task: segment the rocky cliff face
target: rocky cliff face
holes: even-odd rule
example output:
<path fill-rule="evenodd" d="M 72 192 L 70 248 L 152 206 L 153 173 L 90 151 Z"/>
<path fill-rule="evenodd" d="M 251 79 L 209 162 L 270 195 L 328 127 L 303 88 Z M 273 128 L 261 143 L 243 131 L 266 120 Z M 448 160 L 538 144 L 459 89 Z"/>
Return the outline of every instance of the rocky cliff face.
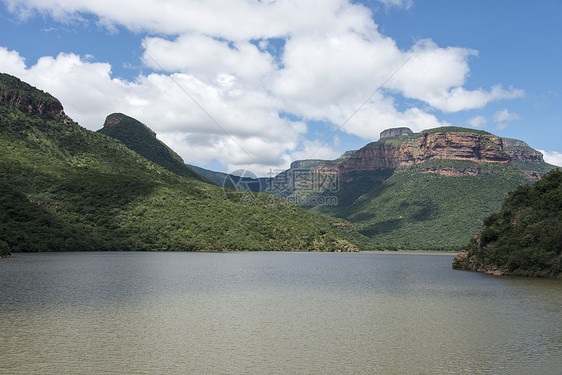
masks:
<path fill-rule="evenodd" d="M 507 138 L 502 138 L 486 132 L 454 127 L 446 127 L 423 131 L 417 135 L 407 128 L 398 128 L 385 130 L 381 134 L 381 139 L 355 151 L 348 151 L 338 159 L 333 161 L 309 160 L 295 161 L 291 166 L 291 170 L 300 169 L 308 169 L 310 173 L 286 174 L 292 176 L 289 180 L 296 191 L 305 186 L 319 185 L 309 176 L 313 176 L 319 181 L 332 180 L 336 170 L 340 182 L 352 182 L 368 171 L 386 171 L 390 173 L 400 167 L 416 166 L 416 173 L 434 173 L 446 176 L 475 176 L 482 173 L 480 166 L 485 163 L 507 164 L 513 161 L 544 163 L 542 154 L 521 141 Z M 539 179 L 546 173 L 531 165 L 526 169 L 522 170 L 526 177 L 533 182 Z M 467 161 L 472 163 L 438 162 L 439 160 L 454 161 Z"/>
<path fill-rule="evenodd" d="M 357 151 L 340 165 L 339 170 L 343 174 L 353 171 L 360 171 L 382 169 L 394 169 L 400 165 L 400 147 L 390 144 L 376 142 L 368 145 Z"/>
<path fill-rule="evenodd" d="M 539 152 L 533 149 L 526 143 L 522 141 L 514 139 L 508 138 L 502 138 L 503 143 L 504 147 L 504 151 L 509 155 L 512 160 L 516 160 L 526 162 L 544 162 L 543 155 Z"/>
<path fill-rule="evenodd" d="M 15 107 L 23 112 L 31 114 L 37 114 L 45 117 L 56 118 L 62 118 L 70 120 L 64 112 L 62 104 L 57 99 L 50 95 L 34 88 L 16 78 L 6 74 L 0 73 L 0 102 L 8 104 Z"/>
<path fill-rule="evenodd" d="M 387 129 L 380 133 L 380 140 L 385 139 L 394 138 L 402 136 L 412 136 L 414 133 L 409 128 L 405 127 L 401 127 L 399 128 L 395 128 Z"/>
<path fill-rule="evenodd" d="M 44 116 L 46 115 L 54 118 L 63 115 L 64 117 L 64 113 L 62 105 L 58 100 L 35 101 L 31 96 L 12 91 L 2 91 L 0 94 L 0 101 L 11 105 L 26 113 L 36 113 Z"/>
<path fill-rule="evenodd" d="M 457 132 L 434 132 L 430 133 L 425 131 L 416 136 L 409 137 L 399 144 L 380 141 L 369 144 L 356 152 L 340 165 L 340 172 L 345 173 L 356 170 L 394 169 L 400 166 L 418 164 L 432 159 L 466 160 L 481 163 L 487 162 L 507 163 L 511 158 L 503 149 L 502 139 L 496 136 L 488 134 Z M 404 132 L 398 132 L 394 134 L 404 135 Z"/>
<path fill-rule="evenodd" d="M 485 162 L 492 162 L 507 163 L 510 159 L 508 155 L 503 151 L 503 144 L 501 138 L 490 134 L 469 133 L 459 132 L 441 132 L 429 133 L 424 131 L 420 133 L 418 139 L 407 141 L 401 144 L 398 156 L 400 165 L 410 165 L 420 163 L 432 159 L 468 160 L 480 163 Z"/>

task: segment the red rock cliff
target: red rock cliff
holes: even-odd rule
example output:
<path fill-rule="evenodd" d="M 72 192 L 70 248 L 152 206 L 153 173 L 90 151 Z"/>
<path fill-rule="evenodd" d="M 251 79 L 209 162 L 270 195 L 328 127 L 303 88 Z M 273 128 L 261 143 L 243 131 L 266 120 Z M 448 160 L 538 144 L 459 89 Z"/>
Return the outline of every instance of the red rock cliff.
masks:
<path fill-rule="evenodd" d="M 371 143 L 356 152 L 340 165 L 340 174 L 355 170 L 393 169 L 401 165 L 408 165 L 417 164 L 432 159 L 446 159 L 475 161 L 479 163 L 490 162 L 507 163 L 511 158 L 503 149 L 503 143 L 501 138 L 490 134 L 455 132 L 434 132 L 430 133 L 423 131 L 419 135 L 406 138 L 402 143 L 382 141 Z"/>

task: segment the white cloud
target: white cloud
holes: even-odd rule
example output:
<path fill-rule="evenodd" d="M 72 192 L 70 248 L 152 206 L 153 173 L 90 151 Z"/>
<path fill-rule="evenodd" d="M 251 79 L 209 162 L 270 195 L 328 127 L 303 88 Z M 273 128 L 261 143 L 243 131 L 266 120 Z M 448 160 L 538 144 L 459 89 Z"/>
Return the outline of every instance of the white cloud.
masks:
<path fill-rule="evenodd" d="M 496 124 L 496 129 L 498 130 L 502 130 L 506 129 L 509 125 L 509 122 L 521 119 L 519 115 L 515 113 L 511 113 L 506 109 L 504 109 L 504 110 L 496 112 L 494 115 L 493 119 Z"/>
<path fill-rule="evenodd" d="M 413 0 L 377 0 L 382 3 L 387 7 L 391 7 L 394 6 L 396 7 L 408 9 L 412 7 L 413 3 Z"/>
<path fill-rule="evenodd" d="M 562 153 L 560 152 L 555 151 L 551 151 L 537 150 L 542 153 L 545 161 L 546 162 L 550 164 L 562 167 Z"/>
<path fill-rule="evenodd" d="M 47 14 L 61 22 L 70 22 L 75 19 L 81 19 L 81 14 L 88 13 L 96 15 L 102 24 L 107 25 L 115 24 L 124 26 L 135 31 L 147 31 L 151 33 L 172 35 L 196 32 L 205 35 L 210 35 L 229 40 L 244 40 L 286 36 L 300 30 L 314 30 L 318 32 L 337 31 L 344 29 L 358 29 L 369 23 L 370 13 L 365 7 L 353 5 L 346 0 L 269 1 L 221 0 L 146 0 L 142 2 L 135 0 L 12 0 L 4 0 L 10 10 L 22 17 L 28 17 L 37 12 Z"/>
<path fill-rule="evenodd" d="M 280 118 L 274 99 L 260 91 L 241 91 L 235 95 L 230 95 L 233 85 L 227 77 L 213 85 L 205 83 L 190 75 L 179 73 L 168 76 L 163 74 L 151 74 L 147 76 L 139 76 L 135 82 L 111 78 L 111 68 L 108 64 L 88 62 L 73 54 L 59 54 L 56 58 L 44 57 L 31 67 L 22 66 L 23 59 L 16 53 L 0 48 L 0 71 L 15 74 L 26 82 L 49 92 L 62 101 L 66 113 L 88 129 L 96 130 L 102 127 L 105 117 L 112 112 L 123 112 L 142 121 L 150 127 L 188 162 L 204 164 L 216 159 L 230 168 L 241 166 L 250 166 L 256 171 L 264 173 L 270 169 L 288 165 L 288 154 L 297 147 L 307 129 L 304 124 Z M 214 121 L 194 103 L 185 92 L 189 94 L 213 116 Z"/>
<path fill-rule="evenodd" d="M 145 64 L 158 70 L 162 69 L 168 72 L 183 72 L 195 75 L 199 78 L 208 81 L 215 80 L 218 74 L 228 74 L 243 80 L 252 82 L 256 79 L 269 76 L 273 71 L 275 66 L 271 55 L 260 51 L 255 45 L 248 42 L 227 43 L 227 41 L 214 39 L 208 36 L 190 34 L 181 36 L 172 41 L 157 37 L 148 37 L 144 39 L 143 46 L 145 50 L 143 58 Z"/>
<path fill-rule="evenodd" d="M 96 23 L 109 30 L 124 27 L 143 34 L 143 63 L 156 73 L 142 74 L 130 81 L 112 77 L 110 64 L 70 53 L 43 57 L 33 66 L 26 66 L 25 61 L 17 52 L 0 48 L 0 68 L 52 93 L 62 101 L 67 113 L 89 129 L 99 129 L 107 113 L 122 112 L 137 118 L 152 128 L 189 162 L 204 164 L 214 158 L 233 170 L 246 165 L 262 172 L 267 168 L 276 168 L 296 157 L 312 157 L 315 142 L 303 123 L 290 121 L 279 114 L 288 113 L 302 120 L 331 121 L 335 128 L 343 124 L 342 131 L 370 140 L 377 139 L 381 130 L 391 127 L 407 126 L 415 131 L 448 124 L 439 120 L 434 111 L 453 112 L 483 107 L 490 101 L 520 97 L 523 91 L 498 85 L 487 89 L 468 90 L 463 87 L 470 73 L 468 60 L 478 52 L 470 49 L 454 47 L 441 48 L 430 40 L 420 40 L 409 50 L 400 50 L 394 40 L 379 33 L 370 10 L 363 5 L 346 0 L 266 1 L 224 0 L 146 0 L 142 2 L 131 0 L 4 0 L 12 12 L 24 18 L 40 13 L 65 23 L 87 22 L 85 15 L 94 15 Z M 401 96 L 423 102 L 423 108 L 414 106 L 401 111 L 397 109 L 396 100 Z M 380 0 L 386 6 L 411 7 L 412 0 Z M 333 149 L 327 148 L 318 152 L 326 157 L 337 154 Z M 270 52 L 276 42 L 281 53 Z"/>
<path fill-rule="evenodd" d="M 24 73 L 26 69 L 25 58 L 21 57 L 17 51 L 11 51 L 5 48 L 0 47 L 0 66 L 3 72 L 17 76 L 19 76 Z"/>
<path fill-rule="evenodd" d="M 521 119 L 520 118 L 520 116 L 516 113 L 511 113 L 506 109 L 504 109 L 504 110 L 496 112 L 494 116 L 494 121 L 497 123 L 508 122 Z"/>
<path fill-rule="evenodd" d="M 468 120 L 468 124 L 472 127 L 477 129 L 481 129 L 486 125 L 487 121 L 487 119 L 483 116 L 476 116 Z"/>
<path fill-rule="evenodd" d="M 417 99 L 426 101 L 428 104 L 445 112 L 456 112 L 465 110 L 482 108 L 490 102 L 503 99 L 511 99 L 518 98 L 524 95 L 523 90 L 513 89 L 505 90 L 500 86 L 494 86 L 490 92 L 482 89 L 472 90 L 467 90 L 462 87 L 456 87 L 444 90 L 434 95 L 429 93 Z"/>
<path fill-rule="evenodd" d="M 483 89 L 467 90 L 463 86 L 470 71 L 468 64 L 469 57 L 477 55 L 477 51 L 456 47 L 440 48 L 432 40 L 422 40 L 417 42 L 409 52 L 401 54 L 401 58 L 405 63 L 395 74 L 386 86 L 397 90 L 407 97 L 423 101 L 431 106 L 444 112 L 456 112 L 465 110 L 481 108 L 492 101 L 503 99 L 511 99 L 519 97 L 525 93 L 521 90 L 510 88 L 506 91 L 499 85 L 494 86 L 488 91 Z"/>

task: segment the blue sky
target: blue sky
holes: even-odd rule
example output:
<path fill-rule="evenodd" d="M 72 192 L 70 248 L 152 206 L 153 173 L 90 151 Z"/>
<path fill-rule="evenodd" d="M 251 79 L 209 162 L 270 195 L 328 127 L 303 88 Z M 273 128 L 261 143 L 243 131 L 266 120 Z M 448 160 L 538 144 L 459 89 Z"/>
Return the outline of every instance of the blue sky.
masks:
<path fill-rule="evenodd" d="M 180 153 L 186 162 L 222 171 L 246 168 L 260 175 L 286 168 L 292 160 L 306 158 L 335 158 L 347 150 L 356 149 L 377 138 L 380 131 L 390 127 L 407 126 L 415 131 L 448 124 L 482 129 L 501 136 L 521 139 L 545 153 L 546 160 L 562 166 L 562 71 L 562 0 L 523 1 L 307 0 L 296 2 L 286 0 L 236 1 L 147 0 L 141 3 L 131 0 L 5 0 L 0 2 L 0 71 L 12 74 L 58 97 L 71 117 L 90 130 L 100 129 L 107 114 L 120 111 L 141 120 L 158 133 L 158 137 Z"/>

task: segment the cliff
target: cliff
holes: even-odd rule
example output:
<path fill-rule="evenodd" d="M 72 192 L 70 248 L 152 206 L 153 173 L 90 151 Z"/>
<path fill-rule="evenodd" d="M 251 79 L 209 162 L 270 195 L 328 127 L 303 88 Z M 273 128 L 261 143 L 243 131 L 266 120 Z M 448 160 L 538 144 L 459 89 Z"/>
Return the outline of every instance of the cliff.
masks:
<path fill-rule="evenodd" d="M 12 76 L 6 74 L 0 73 L 0 103 L 6 103 L 16 108 L 25 113 L 38 115 L 49 118 L 61 118 L 67 121 L 70 120 L 64 112 L 62 104 L 54 97 L 42 91 L 34 89 L 29 85 Z"/>
<path fill-rule="evenodd" d="M 414 133 L 405 128 L 385 130 L 378 141 L 370 143 L 358 150 L 347 152 L 337 159 L 329 161 L 297 162 L 298 169 L 288 169 L 270 182 L 275 189 L 265 191 L 285 197 L 314 212 L 346 219 L 353 223 L 359 232 L 371 238 L 383 249 L 461 249 L 481 227 L 482 220 L 493 210 L 499 210 L 506 195 L 520 185 L 539 180 L 554 167 L 544 162 L 540 153 L 521 141 L 502 138 L 484 131 L 457 127 L 443 127 Z M 487 267 L 486 271 L 498 273 L 497 269 Z"/>
<path fill-rule="evenodd" d="M 474 132 L 469 129 L 455 128 L 450 127 L 433 129 L 429 131 L 423 131 L 416 135 L 401 128 L 397 130 L 391 129 L 382 133 L 386 136 L 378 141 L 369 144 L 356 152 L 340 165 L 340 173 L 344 174 L 359 170 L 394 169 L 400 166 L 406 166 L 423 163 L 428 160 L 439 159 L 473 161 L 477 163 L 506 163 L 511 160 L 510 155 L 503 150 L 503 142 L 501 138 L 485 132 Z M 401 137 L 398 141 L 389 142 L 387 139 Z"/>
<path fill-rule="evenodd" d="M 526 162 L 544 162 L 543 156 L 540 152 L 533 149 L 526 143 L 522 141 L 514 139 L 508 138 L 502 138 L 504 150 L 507 155 L 513 160 L 521 161 Z"/>
<path fill-rule="evenodd" d="M 290 168 L 291 169 L 312 168 L 323 162 L 323 160 L 317 159 L 307 159 L 305 160 L 298 160 L 291 163 Z"/>
<path fill-rule="evenodd" d="M 537 181 L 553 167 L 544 162 L 542 154 L 528 146 L 525 142 L 508 138 L 502 138 L 484 131 L 458 127 L 442 127 L 414 133 L 409 128 L 395 128 L 382 131 L 380 140 L 368 144 L 361 149 L 347 152 L 334 161 L 310 160 L 302 160 L 293 162 L 290 169 L 279 175 L 277 181 L 283 180 L 290 188 L 279 195 L 303 194 L 305 187 L 308 192 L 322 191 L 325 180 L 334 181 L 336 170 L 338 183 L 350 183 L 356 180 L 369 181 L 376 183 L 395 172 L 431 173 L 449 177 L 477 176 L 483 173 L 500 173 L 496 167 L 486 168 L 485 165 L 514 165 L 529 181 Z M 378 174 L 365 180 L 365 173 L 374 173 Z M 298 168 L 300 173 L 295 173 Z"/>
<path fill-rule="evenodd" d="M 405 127 L 402 127 L 398 128 L 393 128 L 387 129 L 380 133 L 380 140 L 385 139 L 394 138 L 402 136 L 412 136 L 414 133 L 409 128 Z"/>

